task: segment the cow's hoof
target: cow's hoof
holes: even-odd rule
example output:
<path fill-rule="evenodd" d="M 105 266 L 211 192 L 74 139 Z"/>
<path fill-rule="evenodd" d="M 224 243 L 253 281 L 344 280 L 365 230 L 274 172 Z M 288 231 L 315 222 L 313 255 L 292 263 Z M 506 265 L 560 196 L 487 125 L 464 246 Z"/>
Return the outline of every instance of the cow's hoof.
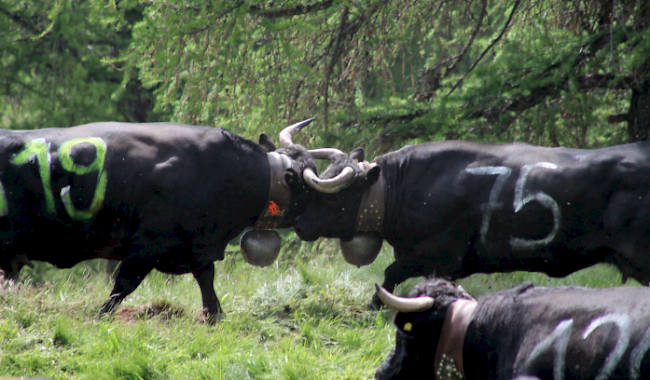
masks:
<path fill-rule="evenodd" d="M 204 313 L 205 320 L 208 324 L 212 326 L 216 325 L 216 323 L 221 321 L 223 318 L 224 313 L 222 312 L 218 312 L 220 313 Z"/>

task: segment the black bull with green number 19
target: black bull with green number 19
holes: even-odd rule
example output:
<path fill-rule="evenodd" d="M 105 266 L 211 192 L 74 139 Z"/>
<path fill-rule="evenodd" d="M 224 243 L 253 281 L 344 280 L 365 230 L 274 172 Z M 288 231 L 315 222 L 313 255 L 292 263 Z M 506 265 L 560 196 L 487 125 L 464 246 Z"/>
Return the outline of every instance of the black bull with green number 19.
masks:
<path fill-rule="evenodd" d="M 234 135 L 223 129 L 170 123 L 138 124 L 111 122 L 88 124 L 71 128 L 24 131 L 0 131 L 0 267 L 8 278 L 15 278 L 24 265 L 32 265 L 31 260 L 45 261 L 62 268 L 70 267 L 81 261 L 94 258 L 121 260 L 122 264 L 115 277 L 115 286 L 101 311 L 110 313 L 129 294 L 134 291 L 151 269 L 173 274 L 193 273 L 202 292 L 204 311 L 212 323 L 223 313 L 214 289 L 214 261 L 223 259 L 225 247 L 231 239 L 256 222 L 267 208 L 271 180 L 270 155 L 285 166 L 279 177 L 291 191 L 282 220 L 273 227 L 289 227 L 300 208 L 303 192 L 302 171 L 307 168 L 315 171 L 315 163 L 305 148 L 292 142 L 290 138 L 312 119 L 284 128 L 279 138 L 283 148 L 278 150 L 264 134 L 258 144 Z"/>

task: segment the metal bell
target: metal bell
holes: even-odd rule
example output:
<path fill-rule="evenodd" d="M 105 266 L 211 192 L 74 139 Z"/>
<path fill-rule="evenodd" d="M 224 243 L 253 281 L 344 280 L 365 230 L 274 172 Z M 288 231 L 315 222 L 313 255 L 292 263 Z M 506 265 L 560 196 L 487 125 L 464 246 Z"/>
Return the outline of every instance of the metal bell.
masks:
<path fill-rule="evenodd" d="M 244 260 L 249 264 L 262 267 L 270 265 L 275 261 L 279 254 L 281 246 L 281 239 L 278 233 L 274 230 L 249 230 L 243 234 L 240 240 L 240 247 Z"/>
<path fill-rule="evenodd" d="M 344 257 L 347 262 L 358 267 L 371 264 L 376 258 L 382 246 L 383 239 L 375 234 L 371 233 L 364 233 L 356 233 L 352 239 L 346 242 L 340 240 L 340 246 Z"/>

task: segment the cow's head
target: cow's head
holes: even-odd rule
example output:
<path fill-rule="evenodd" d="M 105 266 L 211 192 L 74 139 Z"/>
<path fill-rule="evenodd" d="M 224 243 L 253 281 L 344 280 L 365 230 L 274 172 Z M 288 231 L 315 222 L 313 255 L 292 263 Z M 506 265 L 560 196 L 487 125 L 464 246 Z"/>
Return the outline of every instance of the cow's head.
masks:
<path fill-rule="evenodd" d="M 293 226 L 300 239 L 311 241 L 324 237 L 339 238 L 343 241 L 350 241 L 354 236 L 358 213 L 364 192 L 380 178 L 380 167 L 373 165 L 360 165 L 358 161 L 363 161 L 363 150 L 358 148 L 349 155 L 334 149 L 321 149 L 309 151 L 316 159 L 330 159 L 332 162 L 319 178 L 315 173 L 305 172 L 304 177 L 305 181 L 312 190 L 310 200 Z"/>
<path fill-rule="evenodd" d="M 393 295 L 377 285 L 378 295 L 385 305 L 395 310 L 394 323 L 397 330 L 395 346 L 384 362 L 376 372 L 375 379 L 402 379 L 419 378 L 424 373 L 433 373 L 433 366 L 444 320 L 450 305 L 459 299 L 472 300 L 472 298 L 463 288 L 443 279 L 432 278 L 415 286 L 409 293 L 409 297 L 400 297 Z"/>
<path fill-rule="evenodd" d="M 381 168 L 375 164 L 365 163 L 363 149 L 357 148 L 349 156 L 336 149 L 320 149 L 308 151 L 317 159 L 328 159 L 332 162 L 319 178 L 314 172 L 306 171 L 303 176 L 305 181 L 312 191 L 309 202 L 294 224 L 294 228 L 299 237 L 304 240 L 313 241 L 320 237 L 341 238 L 342 248 L 347 261 L 357 265 L 367 264 L 373 260 L 381 246 L 381 231 L 384 223 L 375 221 L 372 228 L 359 228 L 359 221 L 363 219 L 365 209 L 361 209 L 362 200 L 367 190 L 380 179 Z M 380 200 L 383 204 L 383 194 Z"/>

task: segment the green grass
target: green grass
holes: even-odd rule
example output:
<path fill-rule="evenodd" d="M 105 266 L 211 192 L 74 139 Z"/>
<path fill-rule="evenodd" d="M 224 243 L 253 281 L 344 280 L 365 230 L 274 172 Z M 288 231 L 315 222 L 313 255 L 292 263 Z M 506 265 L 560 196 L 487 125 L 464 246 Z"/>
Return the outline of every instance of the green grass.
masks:
<path fill-rule="evenodd" d="M 224 261 L 217 263 L 215 287 L 227 315 L 217 326 L 208 326 L 203 322 L 200 292 L 192 276 L 169 276 L 156 272 L 150 274 L 136 291 L 128 297 L 113 317 L 101 317 L 96 313 L 108 296 L 111 286 L 105 275 L 100 272 L 102 262 L 93 262 L 67 270 L 57 270 L 40 263 L 35 270 L 25 270 L 22 283 L 0 283 L 0 376 L 41 376 L 61 379 L 370 379 L 395 342 L 390 311 L 370 312 L 365 307 L 374 290 L 373 283 L 382 281 L 384 268 L 392 261 L 392 252 L 386 244 L 377 260 L 370 266 L 358 268 L 345 263 L 334 242 L 321 241 L 312 243 L 291 240 L 275 264 L 268 268 L 251 267 L 237 254 L 228 255 Z M 563 279 L 551 279 L 541 274 L 517 273 L 472 276 L 459 282 L 475 297 L 527 281 L 550 286 L 567 284 L 600 287 L 621 285 L 621 277 L 614 268 L 602 265 L 582 271 Z M 404 294 L 421 279 L 411 279 L 396 289 L 397 294 Z"/>

